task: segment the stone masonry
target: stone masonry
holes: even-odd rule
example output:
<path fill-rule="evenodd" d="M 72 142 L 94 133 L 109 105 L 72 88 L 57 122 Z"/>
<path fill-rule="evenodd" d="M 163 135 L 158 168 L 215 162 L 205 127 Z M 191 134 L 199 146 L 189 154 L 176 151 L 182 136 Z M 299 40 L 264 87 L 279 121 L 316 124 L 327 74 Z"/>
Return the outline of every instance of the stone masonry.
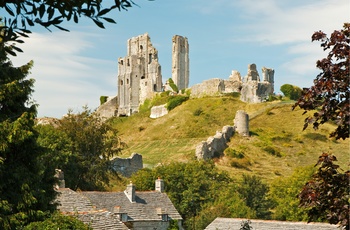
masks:
<path fill-rule="evenodd" d="M 223 131 L 218 131 L 215 135 L 208 138 L 207 141 L 203 141 L 199 144 L 196 147 L 195 154 L 198 160 L 207 160 L 222 155 L 224 151 L 227 147 L 227 142 L 229 142 L 235 131 L 233 126 L 224 126 L 222 130 Z"/>
<path fill-rule="evenodd" d="M 242 79 L 239 71 L 233 70 L 231 74 L 227 80 L 216 78 L 204 81 L 191 87 L 191 97 L 195 98 L 207 96 L 216 96 L 221 95 L 226 93 L 239 92 L 241 93 L 241 100 L 245 102 L 252 103 L 256 103 L 263 102 L 268 96 L 274 92 L 274 70 L 269 68 L 263 67 L 262 70 L 263 79 L 261 80 L 255 64 L 249 64 L 248 67 L 248 71 L 246 76 Z"/>
<path fill-rule="evenodd" d="M 152 98 L 154 93 L 157 92 L 162 91 L 162 82 L 161 67 L 158 61 L 158 52 L 152 45 L 149 35 L 146 32 L 145 34 L 132 38 L 127 41 L 127 56 L 123 58 L 118 58 L 118 116 L 129 116 L 138 111 L 140 103 L 141 104 L 148 98 Z"/>
<path fill-rule="evenodd" d="M 252 103 L 258 103 L 263 101 L 271 94 L 273 94 L 274 90 L 274 71 L 275 70 L 264 67 L 262 68 L 263 76 L 263 80 L 261 81 L 258 73 L 256 69 L 256 65 L 255 64 L 252 64 L 248 65 L 248 72 L 246 76 L 244 77 L 242 85 L 241 93 L 241 97 L 240 99 L 245 102 Z"/>
<path fill-rule="evenodd" d="M 234 125 L 236 132 L 242 136 L 249 136 L 249 116 L 246 112 L 242 110 L 238 110 L 236 113 L 234 121 Z"/>
<path fill-rule="evenodd" d="M 174 82 L 177 86 L 179 90 L 180 90 L 188 88 L 189 82 L 189 46 L 187 38 L 178 35 L 174 35 L 172 39 L 172 78 Z"/>
<path fill-rule="evenodd" d="M 234 126 L 224 126 L 221 131 L 217 131 L 215 135 L 208 138 L 207 141 L 203 141 L 197 145 L 195 150 L 195 154 L 198 160 L 208 160 L 223 155 L 224 150 L 229 146 L 227 144 L 236 131 L 240 136 L 249 136 L 249 117 L 246 112 L 242 110 L 238 110 L 235 117 L 234 122 Z"/>
<path fill-rule="evenodd" d="M 142 155 L 137 153 L 133 153 L 130 158 L 120 158 L 118 157 L 112 160 L 112 168 L 121 174 L 126 177 L 129 177 L 134 173 L 143 168 L 143 164 Z"/>
<path fill-rule="evenodd" d="M 157 49 L 153 47 L 149 35 L 146 33 L 132 38 L 127 41 L 127 55 L 123 58 L 118 58 L 118 107 L 117 116 L 128 116 L 138 112 L 140 104 L 143 104 L 146 99 L 150 99 L 156 94 L 154 93 L 163 91 L 161 67 L 158 61 L 158 53 Z M 177 35 L 175 35 L 172 40 L 173 44 L 172 63 L 172 77 L 174 82 L 180 90 L 188 87 L 189 81 L 189 47 L 187 38 Z"/>

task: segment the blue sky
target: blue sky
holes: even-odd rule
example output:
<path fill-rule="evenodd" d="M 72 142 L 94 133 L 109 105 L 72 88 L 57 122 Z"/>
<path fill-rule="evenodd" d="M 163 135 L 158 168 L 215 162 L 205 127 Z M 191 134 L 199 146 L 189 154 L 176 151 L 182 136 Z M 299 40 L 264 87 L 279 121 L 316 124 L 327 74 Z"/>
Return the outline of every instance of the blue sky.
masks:
<path fill-rule="evenodd" d="M 104 95 L 112 96 L 117 94 L 117 58 L 126 56 L 126 45 L 127 39 L 147 32 L 150 36 L 153 44 L 158 50 L 160 63 L 162 67 L 163 82 L 171 76 L 171 60 L 172 36 L 177 34 L 188 38 L 190 49 L 190 86 L 212 78 L 227 79 L 233 70 L 238 70 L 242 76 L 246 76 L 248 64 L 255 63 L 260 74 L 263 66 L 275 69 L 275 92 L 278 93 L 281 85 L 286 83 L 308 88 L 319 71 L 315 67 L 316 61 L 326 56 L 318 42 L 311 42 L 311 36 L 315 31 L 322 30 L 328 34 L 337 29 L 341 29 L 344 22 L 349 21 L 350 10 L 349 0 L 218 0 L 214 1 L 208 0 L 157 0 L 153 1 L 141 0 L 133 0 L 140 6 L 135 6 L 126 11 L 113 11 L 108 16 L 116 20 L 118 24 L 105 24 L 106 30 L 100 29 L 91 21 L 82 18 L 80 24 L 66 23 L 62 25 L 72 31 L 68 33 L 55 30 L 51 33 L 42 28 L 32 27 L 33 34 L 21 47 L 25 52 L 12 59 L 15 66 L 21 65 L 33 59 L 34 65 L 30 77 L 36 79 L 33 98 L 39 104 L 38 117 L 62 117 L 69 109 L 80 111 L 82 106 L 86 105 L 93 109 L 99 105 L 99 96 Z M 2 9 L 0 16 L 7 16 Z"/>

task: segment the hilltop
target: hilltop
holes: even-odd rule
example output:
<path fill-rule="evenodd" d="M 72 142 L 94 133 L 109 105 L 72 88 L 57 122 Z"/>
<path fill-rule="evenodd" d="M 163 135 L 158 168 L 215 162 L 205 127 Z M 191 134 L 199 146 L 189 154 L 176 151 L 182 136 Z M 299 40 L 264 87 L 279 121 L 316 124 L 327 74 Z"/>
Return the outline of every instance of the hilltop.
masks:
<path fill-rule="evenodd" d="M 149 118 L 150 110 L 144 109 L 131 117 L 116 117 L 111 120 L 114 126 L 118 129 L 120 137 L 127 145 L 121 156 L 128 157 L 134 152 L 142 154 L 145 167 L 152 167 L 158 164 L 165 164 L 172 161 L 188 161 L 195 158 L 195 148 L 198 143 L 205 140 L 226 125 L 232 125 L 237 110 L 245 110 L 250 116 L 250 137 L 242 137 L 236 134 L 232 137 L 224 156 L 215 160 L 217 166 L 233 175 L 237 175 L 243 173 L 256 174 L 268 180 L 281 176 L 286 176 L 291 174 L 294 168 L 317 163 L 318 156 L 324 152 L 332 153 L 337 156 L 342 169 L 347 169 L 349 159 L 349 140 L 338 140 L 327 138 L 335 126 L 331 124 L 325 124 L 316 131 L 311 128 L 302 131 L 303 122 L 306 117 L 300 109 L 292 110 L 293 101 L 277 101 L 252 104 L 248 104 L 239 100 L 239 95 L 235 93 L 224 96 L 190 99 L 169 112 L 166 116 L 155 119 Z"/>

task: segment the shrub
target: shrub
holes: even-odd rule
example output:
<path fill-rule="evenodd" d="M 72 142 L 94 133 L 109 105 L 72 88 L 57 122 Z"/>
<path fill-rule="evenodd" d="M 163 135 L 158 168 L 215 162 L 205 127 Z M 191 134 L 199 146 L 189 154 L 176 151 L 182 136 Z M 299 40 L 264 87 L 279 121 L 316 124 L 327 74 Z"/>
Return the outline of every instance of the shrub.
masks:
<path fill-rule="evenodd" d="M 228 148 L 225 151 L 225 155 L 229 157 L 240 159 L 241 159 L 245 157 L 244 152 L 235 150 L 236 149 Z"/>
<path fill-rule="evenodd" d="M 297 86 L 294 86 L 290 84 L 283 84 L 280 89 L 283 94 L 287 97 L 288 97 L 292 100 L 296 100 L 301 97 L 302 91 L 302 89 Z"/>
<path fill-rule="evenodd" d="M 271 146 L 267 146 L 263 148 L 263 150 L 270 154 L 274 156 L 280 157 L 282 156 L 280 152 L 278 150 Z"/>
<path fill-rule="evenodd" d="M 108 98 L 108 96 L 100 96 L 100 105 L 104 104 L 107 100 Z"/>
<path fill-rule="evenodd" d="M 179 91 L 177 86 L 172 79 L 173 78 L 169 78 L 168 82 L 169 80 L 169 84 L 173 91 L 178 93 Z"/>
<path fill-rule="evenodd" d="M 194 116 L 200 116 L 203 112 L 202 108 L 197 108 L 199 109 L 196 109 L 193 113 Z"/>
<path fill-rule="evenodd" d="M 190 98 L 187 96 L 174 96 L 170 97 L 168 101 L 167 106 L 166 106 L 168 111 L 169 111 L 182 104 L 183 102 L 188 100 Z"/>

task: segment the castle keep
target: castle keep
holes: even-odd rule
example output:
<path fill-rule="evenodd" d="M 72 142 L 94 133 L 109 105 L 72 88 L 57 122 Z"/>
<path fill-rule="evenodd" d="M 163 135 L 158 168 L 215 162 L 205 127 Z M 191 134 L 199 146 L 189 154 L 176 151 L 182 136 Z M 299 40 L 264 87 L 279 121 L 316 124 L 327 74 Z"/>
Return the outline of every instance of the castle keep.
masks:
<path fill-rule="evenodd" d="M 161 66 L 158 61 L 158 53 L 157 49 L 153 47 L 149 36 L 146 32 L 145 34 L 132 38 L 127 41 L 127 56 L 123 58 L 118 58 L 118 109 L 117 116 L 129 116 L 138 111 L 140 105 L 148 98 L 152 98 L 156 92 L 160 92 L 163 91 L 162 77 L 161 70 Z M 189 77 L 189 68 L 188 45 L 187 38 L 177 35 L 173 36 L 172 70 L 172 74 L 174 82 L 180 90 L 188 87 Z"/>

